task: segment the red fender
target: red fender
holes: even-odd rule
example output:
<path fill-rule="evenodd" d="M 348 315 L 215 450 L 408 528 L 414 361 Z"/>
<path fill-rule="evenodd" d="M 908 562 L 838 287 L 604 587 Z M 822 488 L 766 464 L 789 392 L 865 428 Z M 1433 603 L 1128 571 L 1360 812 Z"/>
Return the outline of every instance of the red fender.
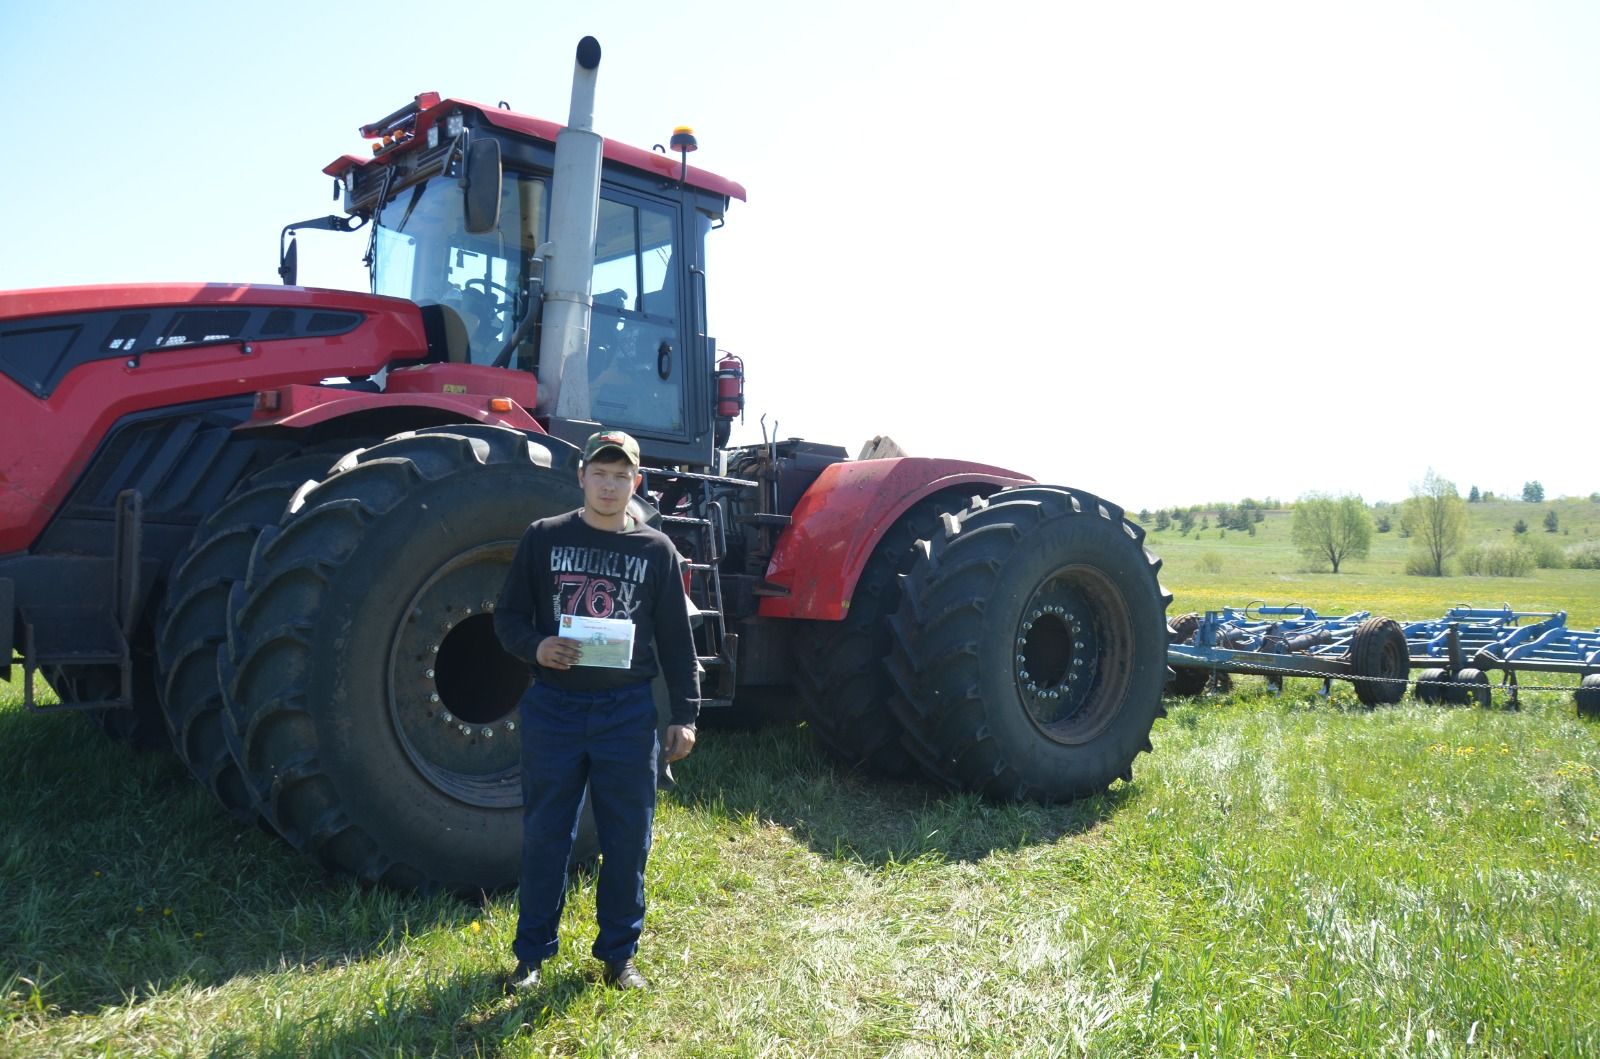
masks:
<path fill-rule="evenodd" d="M 239 429 L 279 428 L 302 429 L 358 413 L 380 410 L 421 408 L 445 412 L 452 418 L 545 433 L 527 410 L 536 404 L 537 382 L 530 373 L 513 369 L 449 363 L 398 368 L 389 371 L 385 392 L 371 393 L 308 385 L 289 385 L 258 395 L 256 412 Z"/>
<path fill-rule="evenodd" d="M 778 540 L 766 574 L 767 583 L 787 589 L 788 595 L 763 597 L 758 611 L 762 617 L 837 620 L 845 618 L 854 589 L 874 548 L 890 526 L 917 502 L 932 494 L 953 489 L 979 494 L 1031 483 L 1035 480 L 1002 468 L 956 460 L 904 457 L 836 463 L 827 467 L 797 503 L 788 526 Z"/>

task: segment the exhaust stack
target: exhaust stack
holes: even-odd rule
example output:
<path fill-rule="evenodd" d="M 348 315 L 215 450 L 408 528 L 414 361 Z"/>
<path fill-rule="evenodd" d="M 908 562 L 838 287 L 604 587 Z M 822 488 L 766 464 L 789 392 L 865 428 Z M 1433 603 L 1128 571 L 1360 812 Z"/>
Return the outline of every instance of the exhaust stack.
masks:
<path fill-rule="evenodd" d="M 603 140 L 592 128 L 600 44 L 593 36 L 586 36 L 577 45 L 569 121 L 556 138 L 549 242 L 539 249 L 544 262 L 544 303 L 538 379 L 539 386 L 537 412 L 585 421 L 592 418 L 587 366 Z"/>

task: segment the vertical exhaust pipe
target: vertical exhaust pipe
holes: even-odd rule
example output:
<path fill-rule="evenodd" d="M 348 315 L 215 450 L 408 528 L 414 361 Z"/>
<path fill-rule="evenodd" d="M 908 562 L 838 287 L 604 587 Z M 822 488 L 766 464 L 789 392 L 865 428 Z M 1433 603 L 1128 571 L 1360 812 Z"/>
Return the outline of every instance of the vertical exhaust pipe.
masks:
<path fill-rule="evenodd" d="M 603 140 L 592 128 L 600 44 L 593 36 L 585 36 L 577 46 L 569 120 L 556 139 L 549 242 L 540 250 L 544 261 L 544 306 L 538 377 L 538 412 L 567 419 L 592 419 L 587 366 Z"/>

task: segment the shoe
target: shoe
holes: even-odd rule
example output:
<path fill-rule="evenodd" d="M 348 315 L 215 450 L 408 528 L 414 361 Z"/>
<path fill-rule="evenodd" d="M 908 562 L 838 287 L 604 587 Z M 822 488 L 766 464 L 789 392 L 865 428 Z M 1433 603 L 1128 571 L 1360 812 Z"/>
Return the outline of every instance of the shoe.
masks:
<path fill-rule="evenodd" d="M 622 990 L 644 990 L 648 988 L 647 982 L 634 965 L 632 958 L 612 962 L 605 965 L 604 980 L 610 985 Z"/>
<path fill-rule="evenodd" d="M 519 962 L 505 981 L 505 989 L 507 993 L 520 993 L 536 988 L 540 981 L 540 969 L 538 965 L 530 965 Z"/>

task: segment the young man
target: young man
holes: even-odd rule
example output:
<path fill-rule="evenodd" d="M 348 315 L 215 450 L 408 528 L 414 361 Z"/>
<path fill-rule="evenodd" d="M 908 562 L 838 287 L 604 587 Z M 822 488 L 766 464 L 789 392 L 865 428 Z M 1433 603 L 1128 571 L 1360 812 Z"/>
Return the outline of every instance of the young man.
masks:
<path fill-rule="evenodd" d="M 596 890 L 598 934 L 591 951 L 605 966 L 605 980 L 621 988 L 646 988 L 633 963 L 644 919 L 644 874 L 651 838 L 660 745 L 650 681 L 661 671 L 669 690 L 671 719 L 664 750 L 668 762 L 680 760 L 694 748 L 697 707 L 697 665 L 678 553 L 667 537 L 630 517 L 627 504 L 641 480 L 638 442 L 622 431 L 603 431 L 588 438 L 578 475 L 585 496 L 582 509 L 533 523 L 524 534 L 494 616 L 495 631 L 507 651 L 531 664 L 534 682 L 520 703 L 524 808 L 524 845 L 512 989 L 537 986 L 540 965 L 558 950 L 557 930 L 565 897 L 567 864 L 576 834 L 583 791 L 587 782 L 603 860 Z"/>

